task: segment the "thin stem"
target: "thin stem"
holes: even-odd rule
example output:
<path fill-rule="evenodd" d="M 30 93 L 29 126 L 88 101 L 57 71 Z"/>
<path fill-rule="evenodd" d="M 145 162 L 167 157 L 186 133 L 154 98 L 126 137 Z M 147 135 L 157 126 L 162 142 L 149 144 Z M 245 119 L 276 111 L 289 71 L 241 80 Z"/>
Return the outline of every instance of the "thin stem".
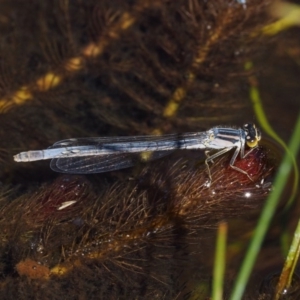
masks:
<path fill-rule="evenodd" d="M 214 274 L 213 283 L 212 296 L 212 300 L 222 300 L 223 298 L 223 292 L 224 276 L 226 257 L 226 247 L 227 233 L 227 229 L 228 227 L 226 222 L 222 222 L 220 224 L 219 223 L 217 240 L 215 257 Z"/>

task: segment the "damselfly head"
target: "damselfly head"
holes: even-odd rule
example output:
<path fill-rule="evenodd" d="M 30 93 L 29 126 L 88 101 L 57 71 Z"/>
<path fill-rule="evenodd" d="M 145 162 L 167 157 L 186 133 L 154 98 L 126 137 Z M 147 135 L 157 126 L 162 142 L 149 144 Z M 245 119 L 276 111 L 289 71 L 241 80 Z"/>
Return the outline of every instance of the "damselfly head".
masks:
<path fill-rule="evenodd" d="M 243 128 L 245 132 L 246 138 L 246 143 L 248 147 L 253 148 L 257 146 L 259 141 L 261 140 L 261 131 L 252 123 L 248 123 L 243 125 Z"/>

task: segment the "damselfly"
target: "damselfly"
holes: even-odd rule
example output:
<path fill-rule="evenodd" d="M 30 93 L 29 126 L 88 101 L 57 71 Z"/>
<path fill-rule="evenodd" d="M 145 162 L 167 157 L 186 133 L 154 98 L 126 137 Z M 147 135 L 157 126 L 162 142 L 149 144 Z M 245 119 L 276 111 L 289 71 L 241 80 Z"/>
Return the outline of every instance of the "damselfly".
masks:
<path fill-rule="evenodd" d="M 179 149 L 192 150 L 190 149 L 220 150 L 212 155 L 208 156 L 208 151 L 204 151 L 207 157 L 205 161 L 207 167 L 210 180 L 212 180 L 208 163 L 213 161 L 214 159 L 235 148 L 234 153 L 229 163 L 230 167 L 246 175 L 251 179 L 247 172 L 235 166 L 234 164 L 238 155 L 243 159 L 256 147 L 261 138 L 261 133 L 254 124 L 244 124 L 242 128 L 220 127 L 215 127 L 203 132 L 176 134 L 170 134 L 158 136 L 139 136 L 117 137 L 94 137 L 88 138 L 68 139 L 57 142 L 52 146 L 47 149 L 34 151 L 22 152 L 14 156 L 14 160 L 18 162 L 27 162 L 48 159 L 52 159 L 50 165 L 51 169 L 58 172 L 76 174 L 84 174 L 99 173 L 126 168 L 134 165 L 144 157 L 148 156 L 149 160 L 157 159 L 165 155 L 174 150 Z M 246 144 L 250 149 L 246 154 L 245 150 Z"/>

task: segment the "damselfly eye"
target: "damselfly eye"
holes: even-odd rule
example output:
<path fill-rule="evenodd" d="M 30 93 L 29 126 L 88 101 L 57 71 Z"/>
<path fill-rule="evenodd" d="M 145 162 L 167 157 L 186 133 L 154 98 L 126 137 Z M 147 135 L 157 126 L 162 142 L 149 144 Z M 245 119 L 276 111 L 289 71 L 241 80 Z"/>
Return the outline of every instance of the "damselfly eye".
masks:
<path fill-rule="evenodd" d="M 243 127 L 244 130 L 246 135 L 246 142 L 248 146 L 248 147 L 252 148 L 257 146 L 258 143 L 261 139 L 261 134 L 260 130 L 256 128 L 255 124 L 249 123 L 248 124 L 244 124 Z"/>

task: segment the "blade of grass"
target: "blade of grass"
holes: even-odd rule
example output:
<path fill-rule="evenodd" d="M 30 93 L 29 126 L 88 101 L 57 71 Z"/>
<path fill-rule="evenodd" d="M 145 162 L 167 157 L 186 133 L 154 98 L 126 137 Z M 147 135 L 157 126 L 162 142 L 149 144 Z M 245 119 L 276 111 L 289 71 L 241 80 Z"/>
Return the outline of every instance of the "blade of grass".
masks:
<path fill-rule="evenodd" d="M 294 171 L 294 181 L 292 190 L 291 195 L 286 205 L 285 210 L 289 208 L 293 202 L 294 199 L 297 192 L 299 179 L 299 172 L 295 158 L 290 151 L 286 144 L 277 134 L 273 129 L 269 123 L 263 107 L 258 87 L 258 82 L 254 75 L 248 77 L 250 88 L 250 98 L 252 102 L 254 110 L 260 126 L 265 132 L 282 146 L 285 151 L 291 158 Z M 245 70 L 251 70 L 253 67 L 253 63 L 249 61 L 245 65 Z"/>
<path fill-rule="evenodd" d="M 276 287 L 275 298 L 275 300 L 276 300 L 280 299 L 281 295 L 283 295 L 285 290 L 287 290 L 290 288 L 292 281 L 293 274 L 299 258 L 300 250 L 300 221 L 299 219 L 297 227 L 295 231 L 292 243 L 288 254 L 282 271 L 280 277 L 279 281 Z"/>
<path fill-rule="evenodd" d="M 216 250 L 214 264 L 213 284 L 212 289 L 212 300 L 222 300 L 223 298 L 223 292 L 224 276 L 226 257 L 226 247 L 227 233 L 227 229 L 228 227 L 226 222 L 222 222 L 219 224 L 217 237 Z"/>
<path fill-rule="evenodd" d="M 273 190 L 269 196 L 267 200 L 259 220 L 249 247 L 244 260 L 236 281 L 231 295 L 229 300 L 237 300 L 242 299 L 243 294 L 252 269 L 262 243 L 263 239 L 268 228 L 272 217 L 279 201 L 281 194 L 284 189 L 290 171 L 293 163 L 292 161 L 291 154 L 295 157 L 299 151 L 300 143 L 300 113 L 290 142 L 288 147 L 290 152 L 285 154 L 284 158 L 278 170 L 277 176 L 276 176 Z"/>
<path fill-rule="evenodd" d="M 289 29 L 290 27 L 299 26 L 300 24 L 300 6 L 296 4 L 286 2 L 282 1 L 277 1 L 271 6 L 270 11 L 270 13 L 275 17 L 279 18 L 278 20 L 262 28 L 261 31 L 264 35 L 270 35 L 270 36 L 278 34 L 282 31 Z"/>

